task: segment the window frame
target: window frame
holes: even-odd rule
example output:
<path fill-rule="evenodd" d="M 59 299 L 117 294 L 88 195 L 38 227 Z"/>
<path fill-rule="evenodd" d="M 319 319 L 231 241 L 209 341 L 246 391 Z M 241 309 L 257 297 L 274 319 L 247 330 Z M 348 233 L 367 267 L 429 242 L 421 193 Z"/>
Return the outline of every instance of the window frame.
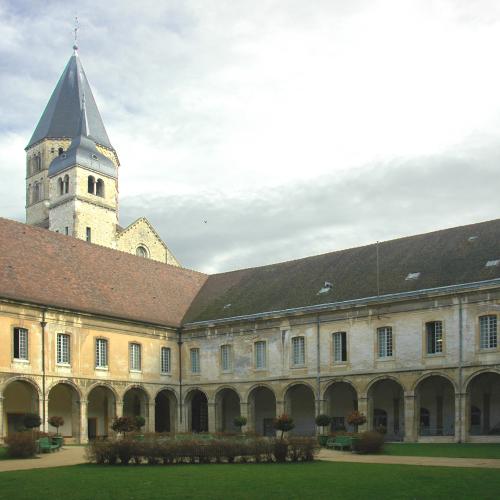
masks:
<path fill-rule="evenodd" d="M 306 367 L 306 344 L 304 335 L 297 335 L 290 338 L 291 345 L 291 365 L 293 368 L 302 367 Z M 299 347 L 298 355 L 303 358 L 300 360 L 296 361 L 296 355 L 295 344 L 299 345 L 301 340 L 302 345 L 301 352 Z"/>
<path fill-rule="evenodd" d="M 347 331 L 338 331 L 332 333 L 332 356 L 333 364 L 338 365 L 346 364 L 348 361 Z M 336 345 L 336 340 L 337 336 L 340 336 L 340 359 L 336 359 L 338 351 Z"/>
<path fill-rule="evenodd" d="M 29 363 L 30 359 L 29 354 L 29 348 L 30 344 L 29 339 L 29 329 L 19 326 L 14 326 L 12 329 L 12 360 L 16 362 L 25 363 Z M 16 330 L 18 334 L 18 348 L 17 346 L 18 353 L 20 352 L 19 341 L 19 333 L 22 331 L 25 335 L 25 345 L 24 349 L 27 357 L 15 357 L 16 349 Z"/>
<path fill-rule="evenodd" d="M 384 360 L 393 359 L 394 355 L 394 334 L 392 326 L 384 326 L 380 327 L 377 327 L 376 332 L 376 352 L 378 360 Z M 382 331 L 385 333 L 385 337 L 384 342 L 385 346 L 384 347 L 386 354 L 382 354 L 381 344 L 380 340 Z M 390 354 L 387 354 L 388 350 L 387 347 L 389 343 L 387 334 L 390 333 Z"/>
<path fill-rule="evenodd" d="M 201 372 L 200 347 L 193 347 L 191 348 L 190 349 L 190 373 L 196 375 L 200 374 Z M 196 363 L 193 363 L 193 355 L 196 354 Z M 196 370 L 193 368 L 197 368 Z"/>
<path fill-rule="evenodd" d="M 129 372 L 142 372 L 142 345 L 138 342 L 129 342 Z M 134 350 L 138 351 L 134 356 Z"/>
<path fill-rule="evenodd" d="M 263 340 L 259 340 L 254 342 L 254 369 L 257 370 L 267 370 L 267 341 Z M 258 361 L 258 345 L 263 347 L 262 353 L 263 355 L 263 362 L 262 366 L 259 366 Z"/>
<path fill-rule="evenodd" d="M 71 334 L 64 332 L 57 332 L 56 335 L 56 364 L 60 366 L 71 366 Z M 61 360 L 63 356 L 60 359 L 60 352 L 62 356 L 64 353 L 60 349 L 60 339 L 65 338 L 67 339 L 67 361 Z"/>
<path fill-rule="evenodd" d="M 171 348 L 167 346 L 161 346 L 160 349 L 160 374 L 165 375 L 167 375 L 171 373 Z M 167 370 L 164 370 L 164 358 L 163 353 L 167 351 Z"/>
<path fill-rule="evenodd" d="M 232 344 L 222 344 L 219 349 L 220 355 L 220 368 L 223 373 L 228 373 L 232 372 L 233 368 L 233 348 Z"/>
<path fill-rule="evenodd" d="M 478 317 L 478 344 L 480 352 L 490 352 L 494 350 L 498 350 L 498 316 L 495 314 L 484 314 Z M 488 345 L 483 345 L 482 318 L 488 318 L 493 319 L 494 317 L 495 327 L 494 332 L 490 331 L 490 326 L 488 326 L 489 330 L 485 332 L 487 336 L 486 340 Z M 493 343 L 494 342 L 494 345 L 490 345 Z M 492 341 L 493 337 L 494 341 Z"/>
<path fill-rule="evenodd" d="M 441 320 L 432 320 L 430 321 L 426 321 L 424 325 L 424 343 L 425 355 L 431 357 L 444 355 L 444 322 Z M 429 328 L 432 325 L 437 325 L 439 323 L 441 332 L 431 332 Z M 433 346 L 434 352 L 429 351 L 430 341 L 430 335 L 434 335 Z M 440 345 L 440 350 L 436 350 L 438 345 Z"/>
<path fill-rule="evenodd" d="M 109 370 L 109 339 L 102 337 L 96 337 L 94 345 L 95 369 L 100 370 Z M 106 364 L 104 365 L 98 364 L 98 345 L 103 342 L 105 346 L 105 358 Z"/>

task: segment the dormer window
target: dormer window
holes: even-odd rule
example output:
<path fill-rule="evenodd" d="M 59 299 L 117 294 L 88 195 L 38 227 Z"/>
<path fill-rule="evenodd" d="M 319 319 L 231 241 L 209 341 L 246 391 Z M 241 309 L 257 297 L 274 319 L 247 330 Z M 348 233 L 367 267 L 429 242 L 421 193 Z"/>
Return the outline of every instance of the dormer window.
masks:
<path fill-rule="evenodd" d="M 146 247 L 142 245 L 139 245 L 136 249 L 136 255 L 140 257 L 147 258 L 148 256 L 148 251 Z"/>
<path fill-rule="evenodd" d="M 98 159 L 97 155 L 93 154 L 92 153 L 92 158 L 93 160 L 97 160 Z"/>
<path fill-rule="evenodd" d="M 61 147 L 59 147 L 58 150 L 58 155 L 60 156 L 64 153 L 64 149 Z"/>

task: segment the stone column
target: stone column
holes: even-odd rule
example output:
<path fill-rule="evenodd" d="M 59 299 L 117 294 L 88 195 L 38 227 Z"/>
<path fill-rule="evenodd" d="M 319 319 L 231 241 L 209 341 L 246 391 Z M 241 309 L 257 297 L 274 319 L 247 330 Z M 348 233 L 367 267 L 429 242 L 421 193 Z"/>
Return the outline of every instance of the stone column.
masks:
<path fill-rule="evenodd" d="M 79 400 L 80 410 L 80 424 L 79 439 L 79 443 L 82 444 L 88 443 L 88 400 Z"/>
<path fill-rule="evenodd" d="M 323 399 L 315 399 L 315 416 L 322 414 L 326 413 L 325 412 L 326 401 Z M 316 432 L 318 435 L 323 433 L 327 433 L 328 431 L 328 427 L 322 427 L 316 426 Z"/>
<path fill-rule="evenodd" d="M 365 424 L 358 426 L 358 431 L 363 432 L 371 428 L 371 418 L 369 408 L 369 402 L 367 396 L 360 396 L 357 401 L 358 405 L 358 412 L 366 416 L 367 420 Z"/>
<path fill-rule="evenodd" d="M 276 417 L 278 417 L 282 415 L 286 412 L 285 406 L 285 402 L 283 401 L 276 401 Z"/>
<path fill-rule="evenodd" d="M 42 420 L 42 422 L 40 428 L 41 431 L 47 433 L 48 431 L 48 417 L 49 419 L 48 411 L 48 407 L 49 399 L 47 398 L 44 400 L 40 398 L 39 401 L 39 415 Z M 45 421 L 43 421 L 43 417 L 45 414 Z"/>
<path fill-rule="evenodd" d="M 404 430 L 405 428 L 404 441 L 407 442 L 414 442 L 417 440 L 416 431 L 416 418 L 417 414 L 416 409 L 416 399 L 414 394 L 405 394 L 404 399 Z"/>
<path fill-rule="evenodd" d="M 4 433 L 4 415 L 3 400 L 4 400 L 3 396 L 0 396 L 0 442 L 4 443 L 3 442 L 5 436 Z"/>
<path fill-rule="evenodd" d="M 454 430 L 455 434 L 454 439 L 455 442 L 464 442 L 468 441 L 468 416 L 469 412 L 467 410 L 468 406 L 468 395 L 465 393 L 458 393 L 458 391 L 455 395 L 455 417 Z"/>
<path fill-rule="evenodd" d="M 122 417 L 123 415 L 123 400 L 116 400 L 115 407 L 115 417 L 118 418 Z"/>
<path fill-rule="evenodd" d="M 149 403 L 148 407 L 148 411 L 147 428 L 148 432 L 155 432 L 155 403 L 153 402 L 154 403 Z"/>
<path fill-rule="evenodd" d="M 211 434 L 216 432 L 216 412 L 215 403 L 209 401 L 208 406 L 208 430 Z"/>
<path fill-rule="evenodd" d="M 250 420 L 248 410 L 249 410 L 248 405 L 248 403 L 242 402 L 240 400 L 240 416 L 245 417 L 247 420 L 247 424 L 241 429 L 244 430 L 249 431 L 251 430 L 250 425 Z"/>

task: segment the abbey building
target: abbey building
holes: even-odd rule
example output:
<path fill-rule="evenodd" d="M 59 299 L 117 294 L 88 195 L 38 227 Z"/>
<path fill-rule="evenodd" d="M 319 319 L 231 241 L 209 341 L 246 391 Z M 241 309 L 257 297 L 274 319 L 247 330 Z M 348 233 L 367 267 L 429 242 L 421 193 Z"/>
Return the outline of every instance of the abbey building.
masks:
<path fill-rule="evenodd" d="M 147 431 L 172 432 L 232 431 L 234 416 L 247 416 L 247 430 L 270 436 L 273 418 L 287 411 L 295 419 L 297 434 L 316 434 L 315 416 L 323 412 L 333 417 L 332 430 L 351 429 L 346 418 L 355 408 L 368 417 L 363 429 L 384 429 L 389 440 L 422 441 L 498 441 L 500 437 L 500 349 L 497 330 L 500 311 L 500 219 L 260 267 L 210 275 L 182 268 L 144 217 L 123 230 L 118 221 L 118 157 L 109 140 L 78 55 L 72 56 L 27 147 L 27 225 L 0 218 L 0 431 L 1 438 L 21 427 L 24 413 L 40 413 L 45 431 L 51 431 L 47 418 L 61 415 L 65 422 L 61 430 L 68 441 L 81 442 L 110 435 L 112 418 L 122 415 L 144 415 Z"/>

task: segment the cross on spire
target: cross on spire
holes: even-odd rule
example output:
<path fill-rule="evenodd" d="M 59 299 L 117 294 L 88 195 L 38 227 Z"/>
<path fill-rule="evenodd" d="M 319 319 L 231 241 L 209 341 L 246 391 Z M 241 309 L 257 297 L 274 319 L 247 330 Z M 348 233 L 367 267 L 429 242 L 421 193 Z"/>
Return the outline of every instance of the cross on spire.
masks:
<path fill-rule="evenodd" d="M 73 48 L 75 52 L 75 54 L 78 49 L 78 33 L 79 25 L 78 18 L 79 17 L 75 16 L 74 21 L 74 26 L 73 30 L 74 34 L 74 43 Z"/>

